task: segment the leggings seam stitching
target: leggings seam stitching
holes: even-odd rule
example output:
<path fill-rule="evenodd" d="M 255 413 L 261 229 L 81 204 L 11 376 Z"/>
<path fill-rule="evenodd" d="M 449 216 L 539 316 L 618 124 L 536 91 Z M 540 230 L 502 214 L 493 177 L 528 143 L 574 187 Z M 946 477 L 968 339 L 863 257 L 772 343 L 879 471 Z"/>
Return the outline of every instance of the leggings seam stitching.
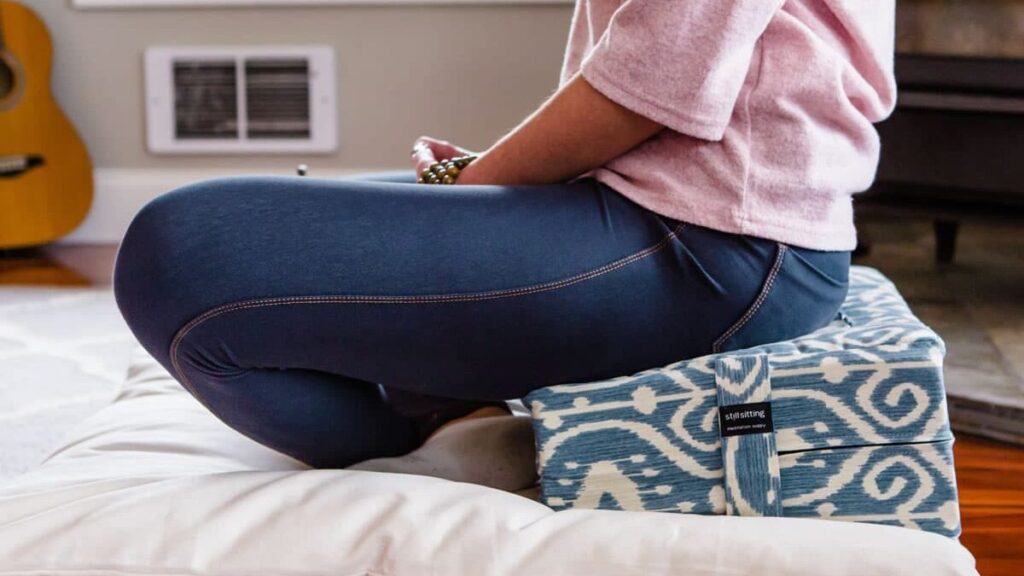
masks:
<path fill-rule="evenodd" d="M 241 310 L 291 304 L 369 304 L 377 305 L 396 304 L 433 304 L 486 301 L 517 297 L 556 290 L 592 279 L 620 269 L 661 251 L 681 232 L 687 223 L 680 223 L 667 235 L 657 243 L 647 248 L 594 269 L 562 279 L 519 288 L 459 294 L 408 295 L 404 296 L 349 295 L 280 297 L 252 299 L 219 305 L 197 316 L 179 329 L 172 341 L 169 351 L 170 360 L 183 386 L 195 396 L 189 382 L 178 361 L 178 349 L 187 334 L 204 322 L 226 313 Z"/>
<path fill-rule="evenodd" d="M 781 268 L 782 262 L 787 251 L 787 245 L 778 242 L 778 249 L 771 269 L 762 288 L 754 302 L 748 309 L 741 318 L 728 329 L 713 343 L 712 352 L 717 353 L 721 351 L 721 346 L 730 338 L 747 324 L 757 312 L 763 304 L 772 288 Z"/>

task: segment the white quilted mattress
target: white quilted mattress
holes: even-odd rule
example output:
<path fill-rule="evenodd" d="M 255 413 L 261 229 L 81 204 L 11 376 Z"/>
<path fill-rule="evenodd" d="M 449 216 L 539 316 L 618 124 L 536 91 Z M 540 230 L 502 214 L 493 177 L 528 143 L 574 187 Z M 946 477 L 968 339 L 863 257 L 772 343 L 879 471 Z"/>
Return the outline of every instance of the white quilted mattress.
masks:
<path fill-rule="evenodd" d="M 39 464 L 45 456 L 59 445 L 64 434 L 86 417 L 110 402 L 125 376 L 134 339 L 119 314 L 110 289 L 0 287 L 0 480 L 17 475 Z"/>
<path fill-rule="evenodd" d="M 479 486 L 417 476 L 343 470 L 314 470 L 257 444 L 227 428 L 189 396 L 151 357 L 135 347 L 128 376 L 111 404 L 78 421 L 109 398 L 132 349 L 107 292 L 74 291 L 33 294 L 5 290 L 0 319 L 0 392 L 3 396 L 2 449 L 19 455 L 4 461 L 9 476 L 30 466 L 46 451 L 54 450 L 44 464 L 0 482 L 0 576 L 81 575 L 268 576 L 345 575 L 668 575 L 844 576 L 881 575 L 977 576 L 972 556 L 955 541 L 935 534 L 895 527 L 804 519 L 715 517 L 665 513 L 580 510 L 556 512 L 530 499 Z"/>

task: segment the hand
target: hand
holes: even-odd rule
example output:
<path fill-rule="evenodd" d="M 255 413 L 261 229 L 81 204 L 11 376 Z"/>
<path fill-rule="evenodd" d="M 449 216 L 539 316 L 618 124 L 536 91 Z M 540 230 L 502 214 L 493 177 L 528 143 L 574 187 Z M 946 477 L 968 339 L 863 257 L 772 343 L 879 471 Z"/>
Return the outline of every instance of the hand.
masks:
<path fill-rule="evenodd" d="M 417 176 L 432 164 L 436 162 L 449 159 L 454 157 L 470 155 L 475 153 L 445 141 L 425 136 L 421 136 L 414 143 L 412 155 Z"/>
<path fill-rule="evenodd" d="M 607 98 L 578 73 L 542 106 L 511 132 L 477 155 L 476 159 L 459 173 L 455 185 L 537 185 L 567 182 L 608 162 L 659 134 L 666 127 Z M 420 138 L 424 150 L 416 155 L 417 169 L 421 171 L 433 161 L 445 159 L 468 152 L 447 143 L 427 138 Z"/>

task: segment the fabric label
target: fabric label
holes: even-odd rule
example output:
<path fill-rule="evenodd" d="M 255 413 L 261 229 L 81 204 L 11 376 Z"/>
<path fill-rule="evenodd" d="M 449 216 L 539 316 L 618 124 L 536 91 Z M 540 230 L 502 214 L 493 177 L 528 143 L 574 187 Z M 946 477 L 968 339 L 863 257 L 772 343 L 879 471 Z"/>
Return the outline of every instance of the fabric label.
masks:
<path fill-rule="evenodd" d="M 760 402 L 723 406 L 719 406 L 719 415 L 721 436 L 726 437 L 753 434 L 759 434 L 773 432 L 773 426 L 770 402 Z"/>

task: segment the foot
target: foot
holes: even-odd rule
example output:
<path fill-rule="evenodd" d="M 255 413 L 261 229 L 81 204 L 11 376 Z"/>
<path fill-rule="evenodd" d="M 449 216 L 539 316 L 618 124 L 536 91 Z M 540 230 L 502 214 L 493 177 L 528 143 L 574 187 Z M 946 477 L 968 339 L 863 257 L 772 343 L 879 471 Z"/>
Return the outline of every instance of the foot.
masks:
<path fill-rule="evenodd" d="M 525 417 L 514 417 L 497 407 L 485 407 L 445 424 L 432 434 L 419 449 L 400 457 L 373 459 L 353 465 L 349 469 L 430 476 L 456 481 L 473 483 L 513 492 L 529 489 L 536 484 L 534 437 L 530 419 Z"/>
<path fill-rule="evenodd" d="M 496 406 L 485 406 L 463 416 L 451 420 L 443 424 L 439 427 L 424 441 L 428 442 L 438 434 L 445 429 L 460 422 L 463 422 L 480 418 L 500 416 L 510 416 L 509 411 L 504 408 L 500 408 Z"/>

